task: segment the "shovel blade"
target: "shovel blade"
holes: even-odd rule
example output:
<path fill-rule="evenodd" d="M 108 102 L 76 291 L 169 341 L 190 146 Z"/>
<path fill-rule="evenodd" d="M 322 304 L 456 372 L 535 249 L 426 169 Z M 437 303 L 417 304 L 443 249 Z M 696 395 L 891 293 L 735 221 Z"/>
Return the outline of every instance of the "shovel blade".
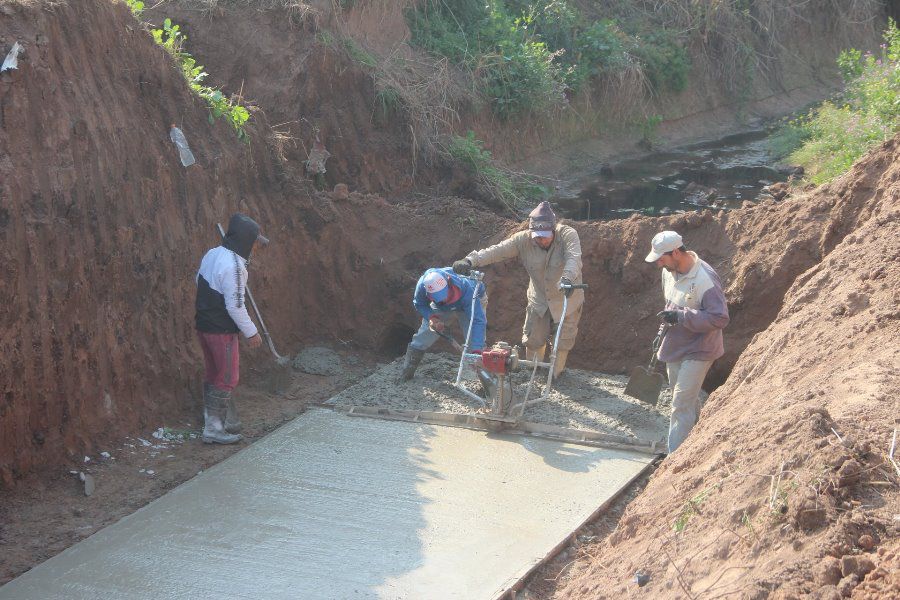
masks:
<path fill-rule="evenodd" d="M 665 383 L 665 378 L 661 373 L 648 371 L 646 367 L 638 366 L 633 369 L 628 382 L 624 391 L 625 395 L 632 397 L 651 405 L 656 405 L 662 388 Z"/>

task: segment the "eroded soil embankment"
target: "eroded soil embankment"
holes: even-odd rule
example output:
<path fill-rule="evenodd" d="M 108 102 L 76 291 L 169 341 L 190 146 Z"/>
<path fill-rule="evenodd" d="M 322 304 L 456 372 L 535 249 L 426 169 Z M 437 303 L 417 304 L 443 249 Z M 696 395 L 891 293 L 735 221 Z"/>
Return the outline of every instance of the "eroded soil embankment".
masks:
<path fill-rule="evenodd" d="M 731 289 L 738 308 L 766 302 L 767 296 L 752 291 L 801 266 L 799 262 L 829 252 L 794 279 L 779 307 L 763 307 L 778 314 L 773 323 L 753 339 L 738 360 L 727 382 L 712 394 L 688 441 L 662 463 L 644 492 L 628 507 L 616 531 L 604 542 L 588 548 L 582 560 L 560 580 L 554 597 L 574 599 L 628 595 L 637 569 L 651 576 L 641 594 L 656 598 L 734 596 L 757 598 L 821 597 L 890 598 L 900 594 L 900 528 L 896 517 L 900 499 L 900 477 L 886 456 L 900 409 L 900 378 L 896 350 L 900 334 L 900 277 L 895 266 L 900 254 L 900 142 L 897 137 L 866 157 L 837 182 L 791 200 L 783 207 L 765 207 L 767 228 L 753 227 L 752 214 L 736 213 L 747 228 L 744 239 L 739 238 Z M 765 245 L 780 240 L 781 246 Z"/>
<path fill-rule="evenodd" d="M 0 75 L 0 272 L 3 276 L 0 348 L 0 371 L 7 374 L 0 386 L 0 485 L 6 486 L 37 467 L 65 468 L 127 433 L 136 433 L 198 413 L 199 354 L 193 331 L 194 272 L 202 252 L 216 243 L 215 224 L 240 209 L 260 221 L 274 243 L 252 266 L 251 286 L 284 352 L 311 338 L 342 339 L 366 346 L 401 344 L 407 326 L 392 328 L 399 314 L 407 320 L 407 295 L 415 274 L 438 255 L 443 262 L 479 241 L 477 230 L 461 228 L 462 215 L 474 213 L 438 201 L 425 212 L 389 206 L 380 198 L 354 195 L 340 206 L 294 182 L 293 172 L 275 159 L 263 111 L 254 112 L 250 146 L 240 144 L 226 123 L 208 124 L 206 109 L 189 93 L 175 64 L 138 26 L 124 5 L 103 0 L 55 4 L 47 11 L 41 3 L 3 5 L 0 32 L 4 40 L 19 40 L 25 48 L 17 70 Z M 184 170 L 167 136 L 171 122 L 185 131 L 199 164 Z M 487 216 L 482 226 L 493 230 L 494 217 Z"/>

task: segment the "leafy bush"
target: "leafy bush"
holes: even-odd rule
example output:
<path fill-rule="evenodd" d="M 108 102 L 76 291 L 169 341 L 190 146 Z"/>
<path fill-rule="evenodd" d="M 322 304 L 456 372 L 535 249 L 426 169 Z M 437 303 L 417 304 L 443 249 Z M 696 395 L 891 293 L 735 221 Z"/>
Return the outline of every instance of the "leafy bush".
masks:
<path fill-rule="evenodd" d="M 144 2 L 137 0 L 124 0 L 126 6 L 128 6 L 135 18 L 139 19 L 142 17 L 145 6 Z"/>
<path fill-rule="evenodd" d="M 574 89 L 578 89 L 584 82 L 605 72 L 614 72 L 621 69 L 627 68 L 633 64 L 633 60 L 627 50 L 630 45 L 630 39 L 613 20 L 603 20 L 595 22 L 588 27 L 578 32 L 576 37 L 574 52 L 569 54 L 572 64 L 569 70 L 568 84 Z"/>
<path fill-rule="evenodd" d="M 627 33 L 612 19 L 587 22 L 571 0 L 458 0 L 452 3 L 441 0 L 425 0 L 407 12 L 413 44 L 468 68 L 474 72 L 480 88 L 497 114 L 506 117 L 528 111 L 539 111 L 566 106 L 566 92 L 579 90 L 591 78 L 640 65 L 644 68 L 653 87 L 658 91 L 681 91 L 686 87 L 690 61 L 686 51 L 674 35 L 657 28 L 644 36 Z"/>
<path fill-rule="evenodd" d="M 206 101 L 209 109 L 209 120 L 211 124 L 218 118 L 224 117 L 234 129 L 239 140 L 250 143 L 245 127 L 250 115 L 247 108 L 228 98 L 218 89 L 204 85 L 203 81 L 208 75 L 192 56 L 182 48 L 187 38 L 180 30 L 180 26 L 172 23 L 171 19 L 166 18 L 162 28 L 149 30 L 156 43 L 164 48 L 179 64 L 183 75 L 187 81 L 191 90 Z"/>
<path fill-rule="evenodd" d="M 662 31 L 656 31 L 642 38 L 638 37 L 634 49 L 634 54 L 638 57 L 651 84 L 657 92 L 671 91 L 678 92 L 682 91 L 686 88 L 691 64 L 686 50 L 678 44 L 674 36 Z"/>
<path fill-rule="evenodd" d="M 804 167 L 807 177 L 815 183 L 825 183 L 847 171 L 855 161 L 875 145 L 891 137 L 900 128 L 900 31 L 894 21 L 890 19 L 879 56 L 850 49 L 842 52 L 837 61 L 841 72 L 846 80 L 846 89 L 839 99 L 825 102 L 805 116 L 790 123 L 780 131 L 776 138 L 782 141 L 793 139 L 803 141 L 801 145 L 789 155 L 791 161 Z"/>

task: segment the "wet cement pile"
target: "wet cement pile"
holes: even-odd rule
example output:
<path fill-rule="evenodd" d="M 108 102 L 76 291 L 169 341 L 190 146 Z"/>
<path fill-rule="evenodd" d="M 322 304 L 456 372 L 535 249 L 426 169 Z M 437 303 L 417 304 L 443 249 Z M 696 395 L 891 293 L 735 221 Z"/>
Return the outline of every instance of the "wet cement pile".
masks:
<path fill-rule="evenodd" d="M 567 370 L 553 387 L 549 400 L 529 407 L 525 410 L 525 420 L 540 423 L 617 435 L 633 436 L 644 441 L 661 440 L 667 431 L 671 397 L 668 391 L 664 391 L 656 408 L 648 406 L 622 394 L 628 377 L 579 370 Z M 353 406 L 382 406 L 400 410 L 436 411 L 463 414 L 477 411 L 481 406 L 452 387 L 457 371 L 457 359 L 451 354 L 426 354 L 412 381 L 397 383 L 396 379 L 400 371 L 401 360 L 382 366 L 370 376 L 332 398 L 329 403 L 342 408 Z M 521 372 L 513 376 L 514 396 L 516 400 L 524 398 L 530 373 Z M 536 398 L 543 390 L 544 376 L 539 373 L 530 398 Z M 472 378 L 464 380 L 466 387 L 478 394 L 479 384 Z"/>

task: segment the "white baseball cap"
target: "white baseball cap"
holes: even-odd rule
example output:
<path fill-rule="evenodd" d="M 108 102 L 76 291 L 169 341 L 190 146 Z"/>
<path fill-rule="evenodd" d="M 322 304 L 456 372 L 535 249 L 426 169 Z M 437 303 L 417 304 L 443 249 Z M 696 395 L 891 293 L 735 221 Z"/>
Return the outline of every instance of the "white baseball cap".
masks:
<path fill-rule="evenodd" d="M 683 246 L 683 241 L 681 236 L 675 231 L 664 231 L 655 235 L 651 242 L 651 252 L 646 256 L 645 261 L 649 263 L 655 262 L 665 253 L 670 252 Z"/>
<path fill-rule="evenodd" d="M 425 275 L 423 282 L 427 295 L 435 302 L 441 302 L 446 299 L 449 291 L 447 279 L 439 272 L 432 270 Z"/>

